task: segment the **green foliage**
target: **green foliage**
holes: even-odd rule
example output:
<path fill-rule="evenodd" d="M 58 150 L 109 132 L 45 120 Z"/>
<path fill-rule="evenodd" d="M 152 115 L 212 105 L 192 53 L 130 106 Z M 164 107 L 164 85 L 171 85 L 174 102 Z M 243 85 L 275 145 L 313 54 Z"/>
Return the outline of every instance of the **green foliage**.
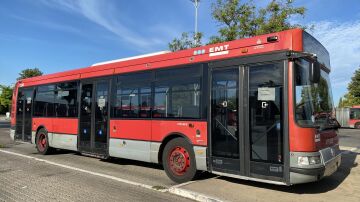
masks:
<path fill-rule="evenodd" d="M 264 8 L 256 8 L 252 1 L 241 3 L 240 0 L 216 0 L 216 2 L 212 4 L 212 16 L 218 23 L 220 27 L 218 31 L 219 35 L 211 37 L 209 44 L 233 40 L 250 37 L 257 35 L 281 31 L 297 27 L 305 29 L 306 27 L 296 24 L 289 23 L 289 18 L 296 15 L 304 16 L 306 9 L 303 7 L 293 7 L 293 1 L 289 0 L 273 0 Z"/>
<path fill-rule="evenodd" d="M 0 97 L 0 113 L 2 114 L 10 111 L 10 107 L 11 103 L 13 89 L 9 86 L 0 85 L 1 92 Z"/>
<path fill-rule="evenodd" d="M 184 32 L 183 32 L 180 39 L 174 38 L 168 45 L 169 49 L 174 52 L 176 51 L 183 50 L 191 48 L 198 47 L 202 45 L 201 41 L 203 36 L 203 34 L 199 32 L 195 34 L 196 33 L 191 33 L 192 35 L 190 39 L 189 34 L 190 33 Z"/>
<path fill-rule="evenodd" d="M 351 79 L 351 81 L 348 86 L 348 93 L 344 95 L 344 97 L 340 99 L 338 106 L 341 107 L 350 107 L 354 105 L 360 105 L 360 68 L 355 71 L 353 76 Z"/>
<path fill-rule="evenodd" d="M 43 73 L 37 68 L 29 68 L 22 70 L 19 74 L 20 76 L 16 79 L 19 80 L 23 79 L 37 76 L 41 76 Z"/>
<path fill-rule="evenodd" d="M 303 7 L 293 7 L 293 0 L 272 0 L 265 8 L 257 8 L 251 0 L 244 2 L 240 0 L 216 0 L 212 5 L 212 16 L 219 26 L 218 33 L 216 36 L 211 36 L 208 44 L 211 44 L 251 37 L 257 35 L 281 31 L 297 27 L 300 28 L 306 29 L 306 27 L 296 24 L 292 24 L 289 19 L 294 16 L 304 16 L 306 9 Z M 196 47 L 201 45 L 202 33 L 198 33 L 199 35 L 194 34 L 189 38 L 189 33 L 183 32 L 180 39 L 175 38 L 169 45 L 169 49 L 172 51 L 176 51 Z"/>

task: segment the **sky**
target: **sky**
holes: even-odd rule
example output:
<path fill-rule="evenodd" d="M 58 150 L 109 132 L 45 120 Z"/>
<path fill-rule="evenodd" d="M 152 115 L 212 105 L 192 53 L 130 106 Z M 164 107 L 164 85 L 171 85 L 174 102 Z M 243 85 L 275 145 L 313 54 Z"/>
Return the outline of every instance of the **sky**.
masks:
<path fill-rule="evenodd" d="M 19 72 L 24 69 L 37 67 L 46 74 L 88 66 L 94 63 L 158 51 L 167 50 L 168 42 L 182 33 L 194 30 L 194 7 L 190 0 L 137 0 L 131 1 L 107 0 L 2 0 L 0 7 L 0 84 L 10 85 L 14 84 Z M 310 32 L 326 47 L 330 54 L 332 72 L 331 73 L 331 80 L 335 105 L 347 90 L 347 85 L 353 73 L 360 65 L 360 0 L 294 0 L 296 6 L 303 6 L 307 8 L 305 17 L 294 17 L 290 21 L 307 25 L 314 25 L 314 29 Z M 211 3 L 215 0 L 202 0 L 199 7 L 198 29 L 205 34 L 205 42 L 210 36 L 215 35 L 219 25 L 211 18 Z M 260 7 L 266 5 L 270 0 L 254 0 L 255 4 Z"/>

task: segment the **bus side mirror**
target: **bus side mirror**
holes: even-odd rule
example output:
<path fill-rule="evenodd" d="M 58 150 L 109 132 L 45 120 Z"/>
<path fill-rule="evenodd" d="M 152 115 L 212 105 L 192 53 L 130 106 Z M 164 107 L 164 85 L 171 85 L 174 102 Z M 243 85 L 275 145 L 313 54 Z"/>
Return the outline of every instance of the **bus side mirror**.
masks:
<path fill-rule="evenodd" d="M 309 77 L 311 82 L 314 83 L 319 83 L 320 79 L 320 65 L 317 61 L 315 62 L 310 63 L 309 72 Z"/>

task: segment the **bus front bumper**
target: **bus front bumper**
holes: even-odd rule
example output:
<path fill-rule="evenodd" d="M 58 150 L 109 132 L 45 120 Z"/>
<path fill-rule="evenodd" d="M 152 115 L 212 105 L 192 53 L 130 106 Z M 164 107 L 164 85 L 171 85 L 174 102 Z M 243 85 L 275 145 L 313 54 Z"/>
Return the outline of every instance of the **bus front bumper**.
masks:
<path fill-rule="evenodd" d="M 311 155 L 313 155 L 316 153 L 321 156 L 322 162 L 322 164 L 313 166 L 303 167 L 298 166 L 298 165 L 290 167 L 290 184 L 297 184 L 317 181 L 323 178 L 331 175 L 336 172 L 338 168 L 341 164 L 341 153 L 338 145 L 335 145 L 335 146 L 327 148 L 318 152 L 312 152 Z M 300 154 L 304 156 L 304 153 Z"/>

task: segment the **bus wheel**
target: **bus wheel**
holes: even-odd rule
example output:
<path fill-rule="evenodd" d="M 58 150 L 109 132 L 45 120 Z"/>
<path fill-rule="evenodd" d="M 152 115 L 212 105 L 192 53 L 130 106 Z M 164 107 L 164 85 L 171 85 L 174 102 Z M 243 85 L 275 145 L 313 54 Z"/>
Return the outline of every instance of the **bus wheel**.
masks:
<path fill-rule="evenodd" d="M 196 172 L 196 168 L 195 157 L 192 147 L 187 141 L 182 138 L 175 138 L 166 144 L 163 152 L 162 159 L 164 169 L 168 177 L 175 182 L 180 183 L 186 182 L 192 180 L 195 176 Z"/>
<path fill-rule="evenodd" d="M 45 155 L 51 153 L 52 149 L 49 145 L 48 141 L 48 137 L 47 132 L 45 129 L 40 129 L 37 134 L 36 137 L 36 145 L 37 151 L 41 154 Z"/>
<path fill-rule="evenodd" d="M 355 124 L 355 128 L 358 129 L 360 129 L 360 122 L 359 122 Z"/>

